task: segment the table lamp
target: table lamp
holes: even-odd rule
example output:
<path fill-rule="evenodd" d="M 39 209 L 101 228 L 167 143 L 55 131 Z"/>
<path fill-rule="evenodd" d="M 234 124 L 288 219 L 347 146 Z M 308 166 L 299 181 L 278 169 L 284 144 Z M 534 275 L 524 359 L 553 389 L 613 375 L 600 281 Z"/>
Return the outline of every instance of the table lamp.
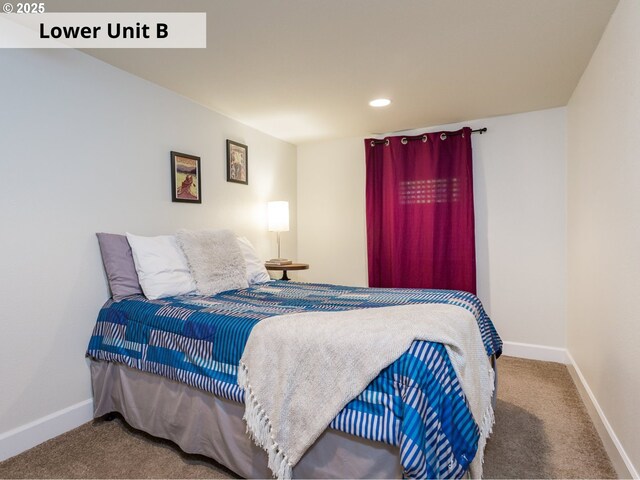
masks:
<path fill-rule="evenodd" d="M 281 258 L 281 251 L 280 232 L 289 231 L 289 205 L 287 201 L 274 201 L 272 202 L 268 202 L 268 230 L 277 233 L 278 258 L 269 260 L 268 263 L 280 265 L 284 265 L 291 264 L 293 261 Z"/>

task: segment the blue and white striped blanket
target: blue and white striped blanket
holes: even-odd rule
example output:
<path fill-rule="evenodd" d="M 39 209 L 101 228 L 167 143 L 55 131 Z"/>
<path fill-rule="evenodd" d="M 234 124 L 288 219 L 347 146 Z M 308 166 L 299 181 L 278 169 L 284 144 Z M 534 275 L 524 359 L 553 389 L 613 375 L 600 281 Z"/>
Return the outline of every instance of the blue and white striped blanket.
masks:
<path fill-rule="evenodd" d="M 424 303 L 442 303 L 461 306 L 475 315 L 488 356 L 501 354 L 502 343 L 480 302 L 474 295 L 459 291 L 363 288 L 275 281 L 240 290 L 229 291 L 210 297 L 184 296 L 153 300 L 135 297 L 119 302 L 108 301 L 100 312 L 86 353 L 95 359 L 118 362 L 143 371 L 152 372 L 238 402 L 244 403 L 244 393 L 237 383 L 238 364 L 253 326 L 263 318 L 307 311 L 333 311 Z M 476 454 L 479 433 L 444 346 L 436 343 L 415 340 L 409 350 L 387 368 L 357 397 L 348 404 L 331 423 L 332 428 L 361 437 L 399 446 L 405 476 L 413 478 L 461 478 Z"/>

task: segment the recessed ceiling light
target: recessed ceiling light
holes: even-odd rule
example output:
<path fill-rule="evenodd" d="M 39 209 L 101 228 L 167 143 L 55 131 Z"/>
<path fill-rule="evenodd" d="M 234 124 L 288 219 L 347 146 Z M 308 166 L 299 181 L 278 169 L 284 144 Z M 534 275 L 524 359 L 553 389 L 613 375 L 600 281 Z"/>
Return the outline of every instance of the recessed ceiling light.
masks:
<path fill-rule="evenodd" d="M 373 107 L 383 107 L 387 106 L 392 102 L 388 99 L 384 98 L 378 98 L 380 99 L 376 99 L 369 102 L 369 105 Z"/>

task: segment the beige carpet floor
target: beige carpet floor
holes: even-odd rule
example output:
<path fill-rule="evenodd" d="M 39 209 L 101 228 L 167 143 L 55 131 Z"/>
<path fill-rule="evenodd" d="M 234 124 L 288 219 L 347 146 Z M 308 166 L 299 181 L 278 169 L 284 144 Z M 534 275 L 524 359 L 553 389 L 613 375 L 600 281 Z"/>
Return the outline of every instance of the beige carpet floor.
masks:
<path fill-rule="evenodd" d="M 504 357 L 498 360 L 499 390 L 493 434 L 487 445 L 485 459 L 485 478 L 617 478 L 613 468 L 565 366 L 559 364 Z M 99 421 L 91 422 L 15 457 L 0 463 L 0 478 L 210 478 L 221 479 L 236 478 L 233 473 L 202 456 L 184 454 L 170 442 L 154 438 L 130 428 L 120 418 L 111 422 Z"/>

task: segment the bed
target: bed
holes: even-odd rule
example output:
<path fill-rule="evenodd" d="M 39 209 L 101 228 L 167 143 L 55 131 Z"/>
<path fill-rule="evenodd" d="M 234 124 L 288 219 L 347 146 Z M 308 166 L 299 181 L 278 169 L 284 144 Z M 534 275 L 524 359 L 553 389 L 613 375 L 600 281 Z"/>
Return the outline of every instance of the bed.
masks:
<path fill-rule="evenodd" d="M 151 300 L 137 295 L 117 302 L 109 300 L 100 311 L 87 352 L 91 365 L 95 417 L 118 411 L 134 427 L 154 435 L 172 440 L 187 452 L 207 455 L 243 477 L 252 478 L 270 477 L 265 452 L 248 437 L 243 419 L 245 392 L 238 384 L 238 364 L 252 329 L 263 319 L 302 312 L 333 312 L 421 304 L 451 305 L 471 312 L 477 324 L 487 361 L 500 355 L 503 344 L 480 302 L 474 295 L 459 291 L 365 288 L 274 281 L 209 296 L 180 296 Z M 479 431 L 445 347 L 439 343 L 419 340 L 413 342 L 406 352 L 378 374 L 362 393 L 349 402 L 293 468 L 294 478 L 460 478 L 467 474 L 472 461 L 483 447 Z"/>

